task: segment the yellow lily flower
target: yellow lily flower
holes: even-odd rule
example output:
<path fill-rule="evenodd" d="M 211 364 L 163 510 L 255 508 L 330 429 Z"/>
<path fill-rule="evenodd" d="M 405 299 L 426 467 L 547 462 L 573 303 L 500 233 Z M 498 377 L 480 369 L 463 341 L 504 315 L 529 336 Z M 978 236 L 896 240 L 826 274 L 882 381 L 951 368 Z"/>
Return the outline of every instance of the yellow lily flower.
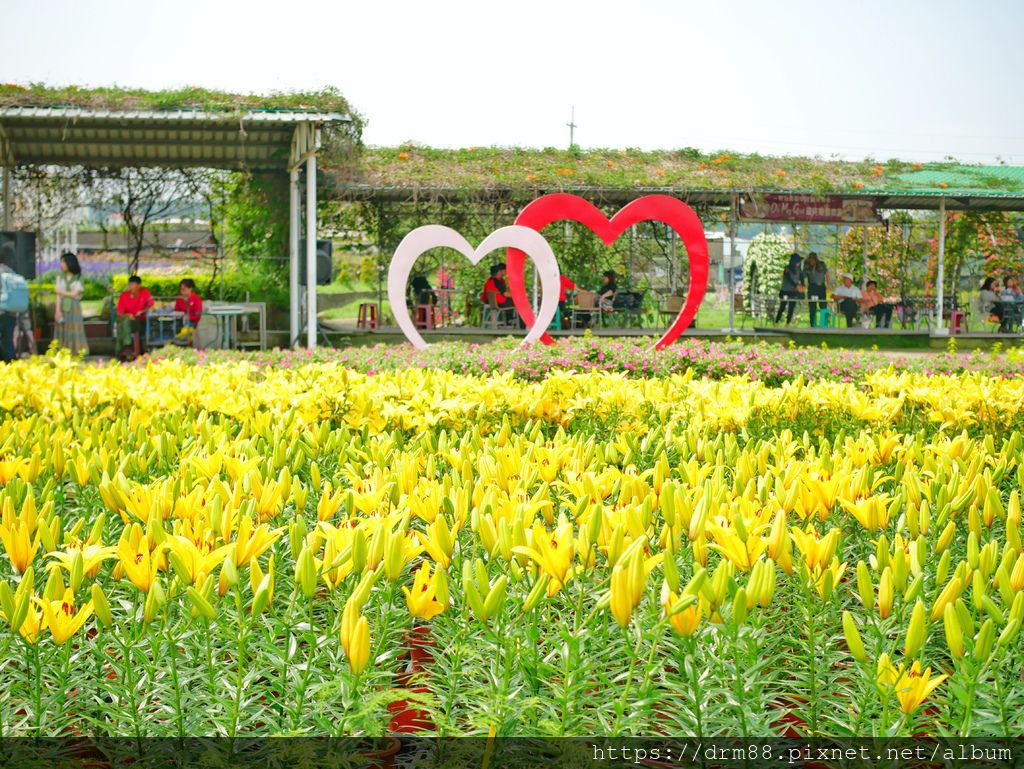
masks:
<path fill-rule="evenodd" d="M 448 602 L 440 603 L 437 595 L 438 579 L 443 579 L 443 572 L 440 566 L 432 577 L 429 563 L 424 562 L 416 572 L 412 589 L 403 586 L 402 589 L 406 596 L 407 607 L 411 615 L 426 620 L 431 619 L 446 610 Z"/>
<path fill-rule="evenodd" d="M 803 555 L 805 564 L 811 569 L 822 567 L 831 561 L 838 545 L 839 529 L 831 529 L 824 537 L 819 538 L 817 532 L 813 526 L 809 526 L 806 531 L 798 529 L 792 529 L 790 533 L 797 547 Z"/>
<path fill-rule="evenodd" d="M 891 691 L 895 694 L 904 713 L 909 714 L 918 709 L 929 695 L 949 677 L 945 673 L 931 678 L 931 667 L 926 668 L 922 673 L 920 661 L 915 660 L 908 670 L 905 665 L 901 665 L 898 670 L 892 664 L 887 653 L 883 653 L 880 657 L 877 666 L 877 681 L 881 692 L 886 695 Z"/>
<path fill-rule="evenodd" d="M 217 566 L 221 563 L 232 546 L 229 544 L 214 548 L 207 543 L 196 544 L 190 539 L 181 535 L 176 535 L 167 538 L 164 543 L 165 547 L 179 558 L 189 574 L 192 584 L 202 581 L 202 577 L 212 573 Z"/>
<path fill-rule="evenodd" d="M 672 592 L 667 583 L 662 583 L 661 602 L 665 614 L 669 619 L 670 624 L 675 632 L 682 637 L 688 637 L 694 634 L 699 626 L 703 611 L 699 600 L 693 602 L 684 609 L 675 610 L 682 597 Z"/>
<path fill-rule="evenodd" d="M 133 584 L 142 591 L 148 593 L 156 577 L 159 566 L 158 556 L 150 551 L 148 540 L 137 523 L 126 529 L 119 542 L 117 549 L 117 554 L 120 565 Z"/>
<path fill-rule="evenodd" d="M 530 547 L 517 546 L 512 549 L 514 553 L 525 555 L 537 563 L 543 572 L 552 577 L 547 589 L 549 598 L 558 593 L 568 578 L 572 567 L 575 541 L 572 525 L 561 515 L 559 523 L 554 532 L 550 532 L 537 521 L 531 529 Z"/>
<path fill-rule="evenodd" d="M 745 539 L 734 525 L 724 526 L 716 522 L 709 525 L 709 530 L 715 542 L 707 546 L 720 553 L 742 571 L 749 571 L 768 547 L 768 542 L 752 532 L 745 532 Z"/>
<path fill-rule="evenodd" d="M 0 524 L 0 539 L 9 558 L 14 568 L 18 573 L 23 574 L 35 556 L 40 542 L 40 534 L 37 526 L 29 527 L 28 522 L 20 519 L 15 519 L 9 522 L 6 520 Z"/>
<path fill-rule="evenodd" d="M 93 604 L 92 599 L 75 614 L 74 594 L 71 589 L 67 587 L 61 600 L 51 601 L 40 599 L 34 601 L 41 607 L 45 625 L 51 632 L 54 642 L 59 645 L 64 643 L 74 636 L 93 612 Z"/>
<path fill-rule="evenodd" d="M 91 579 L 96 577 L 104 561 L 111 559 L 116 557 L 117 547 L 88 544 L 72 546 L 62 551 L 49 552 L 48 557 L 53 558 L 59 566 L 70 573 L 76 557 L 81 552 L 84 567 L 83 574 Z"/>
<path fill-rule="evenodd" d="M 234 547 L 231 556 L 235 565 L 240 568 L 248 565 L 252 559 L 260 556 L 283 534 L 281 529 L 271 530 L 268 524 L 263 523 L 254 529 L 251 515 L 242 515 L 239 523 L 234 542 Z"/>

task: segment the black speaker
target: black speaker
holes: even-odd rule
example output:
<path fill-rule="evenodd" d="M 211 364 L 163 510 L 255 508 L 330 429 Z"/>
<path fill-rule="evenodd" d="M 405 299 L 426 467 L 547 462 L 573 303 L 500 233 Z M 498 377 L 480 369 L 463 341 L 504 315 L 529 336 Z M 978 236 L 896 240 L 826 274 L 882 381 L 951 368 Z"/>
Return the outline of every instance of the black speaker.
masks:
<path fill-rule="evenodd" d="M 333 277 L 332 250 L 332 241 L 318 239 L 316 243 L 317 285 L 323 285 L 331 283 Z M 301 238 L 299 246 L 299 285 L 306 286 L 307 279 L 306 240 Z"/>
<path fill-rule="evenodd" d="M 27 280 L 33 280 L 36 276 L 36 233 L 32 231 L 6 231 L 0 233 L 0 256 L 19 274 Z"/>

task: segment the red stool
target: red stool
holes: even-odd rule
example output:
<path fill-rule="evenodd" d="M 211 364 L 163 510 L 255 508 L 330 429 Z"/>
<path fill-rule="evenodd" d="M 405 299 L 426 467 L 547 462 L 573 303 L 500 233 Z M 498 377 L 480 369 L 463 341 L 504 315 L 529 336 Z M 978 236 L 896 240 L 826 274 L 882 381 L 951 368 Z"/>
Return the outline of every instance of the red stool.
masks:
<path fill-rule="evenodd" d="M 434 306 L 429 304 L 417 304 L 414 309 L 415 327 L 419 329 L 429 330 L 435 328 Z"/>
<path fill-rule="evenodd" d="M 965 333 L 966 329 L 966 313 L 962 311 L 951 311 L 950 316 L 950 333 L 956 335 Z"/>
<path fill-rule="evenodd" d="M 357 328 L 368 328 L 375 329 L 379 327 L 378 314 L 378 306 L 374 303 L 363 303 L 359 305 L 358 312 Z"/>

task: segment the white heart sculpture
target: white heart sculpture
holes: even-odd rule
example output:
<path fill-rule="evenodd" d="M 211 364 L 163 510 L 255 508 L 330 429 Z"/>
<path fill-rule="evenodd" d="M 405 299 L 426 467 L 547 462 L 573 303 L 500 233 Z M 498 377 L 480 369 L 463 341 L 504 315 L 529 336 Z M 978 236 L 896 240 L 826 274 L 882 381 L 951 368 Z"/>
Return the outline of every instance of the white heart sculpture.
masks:
<path fill-rule="evenodd" d="M 543 296 L 536 321 L 522 343 L 526 344 L 538 340 L 545 332 L 556 314 L 560 287 L 560 273 L 554 253 L 545 238 L 531 228 L 515 225 L 502 227 L 489 234 L 475 250 L 457 230 L 441 225 L 423 225 L 407 234 L 396 249 L 389 268 L 388 279 L 388 296 L 392 312 L 399 327 L 415 348 L 424 349 L 428 346 L 411 320 L 406 303 L 406 285 L 415 260 L 427 250 L 438 247 L 452 248 L 462 254 L 475 266 L 489 253 L 498 249 L 515 248 L 530 256 L 536 266 Z"/>

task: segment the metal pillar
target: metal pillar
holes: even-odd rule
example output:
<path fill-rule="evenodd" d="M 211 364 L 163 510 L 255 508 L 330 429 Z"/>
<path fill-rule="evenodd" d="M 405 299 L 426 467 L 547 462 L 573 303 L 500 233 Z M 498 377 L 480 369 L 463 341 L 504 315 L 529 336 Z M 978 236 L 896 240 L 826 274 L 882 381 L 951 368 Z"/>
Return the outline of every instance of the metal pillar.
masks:
<path fill-rule="evenodd" d="M 2 178 L 3 184 L 3 201 L 2 205 L 3 213 L 3 230 L 7 231 L 11 229 L 11 205 L 10 182 L 10 168 L 6 164 L 3 168 Z"/>
<path fill-rule="evenodd" d="M 735 281 L 734 274 L 736 246 L 737 204 L 736 196 L 733 194 L 730 215 L 729 231 L 730 245 L 729 261 L 727 265 L 728 273 L 727 277 L 728 291 L 729 313 L 728 330 L 731 334 L 735 329 Z"/>
<path fill-rule="evenodd" d="M 310 154 L 306 161 L 306 204 L 307 208 L 306 239 L 307 297 L 307 346 L 311 349 L 316 348 L 317 338 L 317 300 L 316 296 L 317 276 L 316 244 L 317 232 L 316 160 L 314 154 Z"/>
<path fill-rule="evenodd" d="M 863 226 L 863 256 L 862 279 L 862 283 L 861 290 L 865 290 L 868 277 L 868 230 L 867 226 Z"/>
<path fill-rule="evenodd" d="M 939 336 L 946 336 L 950 332 L 942 326 L 944 298 L 944 251 L 946 226 L 945 205 L 945 198 L 940 196 L 939 217 L 939 233 L 937 263 L 936 321 L 934 335 Z"/>
<path fill-rule="evenodd" d="M 291 168 L 289 175 L 289 296 L 289 335 L 290 347 L 297 343 L 300 332 L 299 245 L 301 224 L 300 213 L 299 172 L 297 168 Z"/>
<path fill-rule="evenodd" d="M 306 346 L 310 349 L 316 346 L 316 155 L 310 155 L 306 160 Z"/>

